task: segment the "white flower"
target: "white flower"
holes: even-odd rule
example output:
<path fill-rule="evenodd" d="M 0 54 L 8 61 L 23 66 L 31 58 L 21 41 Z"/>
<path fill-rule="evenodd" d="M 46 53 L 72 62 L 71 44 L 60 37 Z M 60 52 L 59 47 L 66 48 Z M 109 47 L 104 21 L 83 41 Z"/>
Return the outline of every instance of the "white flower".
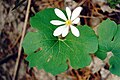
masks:
<path fill-rule="evenodd" d="M 51 24 L 59 26 L 57 29 L 56 28 L 53 34 L 55 36 L 63 35 L 61 36 L 64 37 L 68 34 L 69 30 L 71 30 L 73 35 L 76 35 L 74 36 L 79 37 L 80 34 L 78 29 L 74 26 L 72 25 L 74 24 L 78 24 L 80 20 L 80 18 L 78 17 L 82 9 L 82 7 L 77 7 L 77 8 L 72 11 L 74 12 L 71 12 L 70 8 L 66 7 L 67 19 L 64 13 L 60 10 L 58 8 L 54 8 L 56 9 L 54 10 L 56 15 L 60 18 L 64 20 L 65 21 L 54 20 L 50 21 Z"/>

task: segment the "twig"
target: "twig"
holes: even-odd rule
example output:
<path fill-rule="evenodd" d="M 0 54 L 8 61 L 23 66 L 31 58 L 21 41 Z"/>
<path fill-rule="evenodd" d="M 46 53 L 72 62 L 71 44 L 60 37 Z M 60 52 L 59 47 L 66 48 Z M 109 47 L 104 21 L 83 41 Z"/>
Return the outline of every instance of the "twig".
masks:
<path fill-rule="evenodd" d="M 87 16 L 81 15 L 78 17 L 87 18 L 95 18 L 97 17 L 91 16 Z M 99 18 L 105 18 L 105 15 L 104 17 L 100 16 L 96 16 Z"/>
<path fill-rule="evenodd" d="M 18 52 L 18 56 L 16 62 L 15 69 L 14 70 L 13 79 L 11 80 L 16 80 L 16 76 L 18 68 L 18 67 L 20 60 L 21 53 L 22 47 L 22 43 L 25 35 L 27 23 L 29 15 L 30 6 L 31 2 L 31 0 L 28 0 L 28 4 L 27 8 L 26 15 L 23 28 L 21 39 L 19 48 Z"/>
<path fill-rule="evenodd" d="M 22 34 L 20 34 L 15 41 L 14 44 L 9 46 L 9 51 L 13 49 L 17 44 L 20 39 Z"/>
<path fill-rule="evenodd" d="M 83 5 L 86 1 L 87 0 L 82 0 L 76 7 Z"/>

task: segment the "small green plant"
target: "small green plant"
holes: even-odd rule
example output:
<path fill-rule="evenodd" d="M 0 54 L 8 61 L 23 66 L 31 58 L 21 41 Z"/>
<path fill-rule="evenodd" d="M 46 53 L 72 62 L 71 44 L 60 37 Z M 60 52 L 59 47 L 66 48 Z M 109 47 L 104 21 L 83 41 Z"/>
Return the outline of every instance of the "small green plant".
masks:
<path fill-rule="evenodd" d="M 120 0 L 107 0 L 107 1 L 110 6 L 110 7 L 115 8 L 117 4 L 120 4 Z"/>
<path fill-rule="evenodd" d="M 98 34 L 99 38 L 98 39 L 99 43 L 99 47 L 97 52 L 96 53 L 96 54 L 99 58 L 103 60 L 104 59 L 106 58 L 108 52 L 112 53 L 112 56 L 111 56 L 109 61 L 110 69 L 108 70 L 112 71 L 110 72 L 119 76 L 120 76 L 120 66 L 119 68 L 120 64 L 120 25 L 118 25 L 114 22 L 108 19 L 107 20 L 102 22 L 99 26 L 98 30 Z"/>
<path fill-rule="evenodd" d="M 55 75 L 59 74 L 67 70 L 68 65 L 67 65 L 66 61 L 69 60 L 71 66 L 75 69 L 82 68 L 88 66 L 91 62 L 92 60 L 90 54 L 94 54 L 95 53 L 101 60 L 105 59 L 106 55 L 106 53 L 111 51 L 113 54 L 113 55 L 110 59 L 109 63 L 110 65 L 110 69 L 111 73 L 115 74 L 119 76 L 120 72 L 120 68 L 116 65 L 120 65 L 120 58 L 119 60 L 120 52 L 120 30 L 120 25 L 118 25 L 114 22 L 108 19 L 102 22 L 99 27 L 98 30 L 98 38 L 94 31 L 90 27 L 86 25 L 82 26 L 80 25 L 74 26 L 74 24 L 77 24 L 80 20 L 81 19 L 77 16 L 80 14 L 82 8 L 79 7 L 79 10 L 77 7 L 72 13 L 69 8 L 66 8 L 66 11 L 52 8 L 48 8 L 41 11 L 36 14 L 35 16 L 31 17 L 30 22 L 31 26 L 36 29 L 37 29 L 37 32 L 28 32 L 25 37 L 23 43 L 24 52 L 28 55 L 27 56 L 26 60 L 30 62 L 29 63 L 30 67 L 36 67 L 39 69 L 43 69 L 47 72 L 49 72 Z M 55 12 L 58 11 L 59 13 Z M 71 17 L 74 16 L 73 18 Z M 76 12 L 77 10 L 77 14 Z M 62 29 L 61 27 L 62 25 Z"/>

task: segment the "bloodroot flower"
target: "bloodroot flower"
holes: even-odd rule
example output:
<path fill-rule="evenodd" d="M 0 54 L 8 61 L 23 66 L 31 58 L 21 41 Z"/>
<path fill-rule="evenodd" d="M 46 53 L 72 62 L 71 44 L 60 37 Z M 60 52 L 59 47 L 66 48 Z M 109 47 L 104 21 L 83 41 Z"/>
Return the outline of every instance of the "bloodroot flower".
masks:
<path fill-rule="evenodd" d="M 56 28 L 53 34 L 55 36 L 63 35 L 61 36 L 64 37 L 68 34 L 69 30 L 71 30 L 72 34 L 76 36 L 77 37 L 79 37 L 80 34 L 78 29 L 74 26 L 74 24 L 78 24 L 80 20 L 80 18 L 78 17 L 82 9 L 82 7 L 77 7 L 77 8 L 72 11 L 74 12 L 71 12 L 70 8 L 66 7 L 67 19 L 65 15 L 60 9 L 56 8 L 54 10 L 56 15 L 60 18 L 64 20 L 65 21 L 55 20 L 50 21 L 51 24 L 59 26 L 57 29 Z"/>

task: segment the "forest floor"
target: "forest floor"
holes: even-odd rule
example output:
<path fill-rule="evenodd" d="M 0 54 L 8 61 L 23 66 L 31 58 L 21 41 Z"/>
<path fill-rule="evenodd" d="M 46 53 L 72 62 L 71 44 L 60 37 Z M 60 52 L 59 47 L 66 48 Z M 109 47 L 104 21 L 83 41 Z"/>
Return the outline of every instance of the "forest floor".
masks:
<path fill-rule="evenodd" d="M 14 68 L 15 68 L 18 51 L 19 46 L 22 33 L 22 29 L 24 22 L 26 13 L 27 5 L 27 0 L 24 2 L 18 7 L 13 10 L 12 10 L 15 6 L 15 4 L 17 0 L 0 0 L 0 80 L 12 80 L 12 79 L 14 72 Z M 91 80 L 120 80 L 120 78 L 112 74 L 105 68 L 107 65 L 103 67 L 103 65 L 105 65 L 101 60 L 94 56 L 93 59 L 93 61 L 90 66 L 87 66 L 92 69 L 90 71 L 88 68 L 87 68 L 79 70 L 72 70 L 72 75 L 70 74 L 65 75 L 64 73 L 63 73 L 56 76 L 51 75 L 53 74 L 47 73 L 43 70 L 38 70 L 35 68 L 29 68 L 28 63 L 25 59 L 24 51 L 22 49 L 22 54 L 20 58 L 20 64 L 17 71 L 16 80 L 77 80 L 76 76 L 77 77 L 82 77 L 83 79 L 84 80 L 88 80 L 88 75 L 89 77 L 91 76 L 91 79 L 89 78 Z M 104 2 L 105 4 L 104 0 L 91 0 L 93 6 L 88 6 L 88 8 L 92 9 L 96 8 L 96 4 L 97 5 L 101 6 L 99 7 L 102 12 L 102 13 L 97 12 L 93 11 L 92 10 L 88 12 L 86 7 L 84 7 L 88 4 L 90 4 L 86 1 L 85 3 L 85 0 L 74 0 L 76 1 L 70 0 L 32 0 L 32 3 L 30 9 L 30 11 L 29 20 L 32 15 L 33 17 L 35 13 L 46 8 L 55 8 L 55 7 L 63 9 L 67 6 L 68 6 L 72 9 L 73 9 L 78 6 L 82 5 L 85 9 L 86 10 L 81 13 L 86 15 L 84 16 L 98 16 L 94 19 L 91 18 L 87 19 L 83 18 L 82 25 L 86 24 L 90 26 L 96 31 L 97 25 L 103 20 L 107 18 L 109 18 L 113 20 L 117 23 L 119 24 L 120 22 L 120 5 L 117 6 L 119 6 L 118 9 L 111 9 L 111 8 L 107 6 L 103 6 Z M 25 32 L 33 31 L 35 30 L 30 27 L 29 21 L 28 20 L 27 27 L 27 31 Z M 79 73 L 79 71 L 84 72 L 84 74 L 76 74 Z M 92 75 L 91 72 L 91 71 L 92 70 Z M 105 14 L 104 12 L 105 10 Z"/>

